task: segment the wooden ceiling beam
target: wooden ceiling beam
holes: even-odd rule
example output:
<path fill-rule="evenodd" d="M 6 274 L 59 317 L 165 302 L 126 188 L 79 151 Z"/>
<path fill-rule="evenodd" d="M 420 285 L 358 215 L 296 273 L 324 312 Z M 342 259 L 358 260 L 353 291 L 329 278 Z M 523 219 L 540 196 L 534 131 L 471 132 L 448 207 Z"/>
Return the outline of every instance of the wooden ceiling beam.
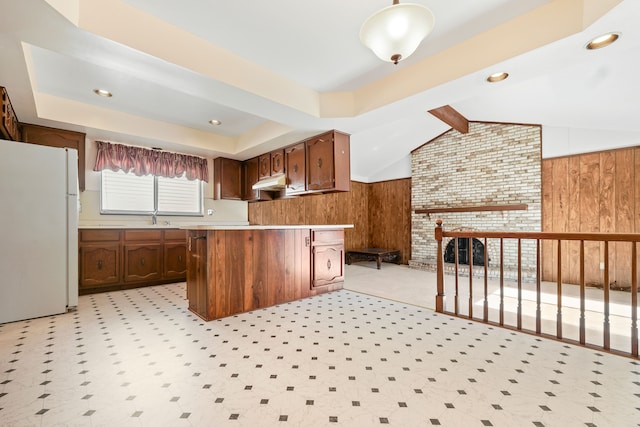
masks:
<path fill-rule="evenodd" d="M 442 121 L 446 123 L 459 132 L 464 134 L 468 133 L 469 129 L 469 121 L 455 109 L 449 105 L 446 105 L 435 109 L 429 110 L 429 113 Z"/>

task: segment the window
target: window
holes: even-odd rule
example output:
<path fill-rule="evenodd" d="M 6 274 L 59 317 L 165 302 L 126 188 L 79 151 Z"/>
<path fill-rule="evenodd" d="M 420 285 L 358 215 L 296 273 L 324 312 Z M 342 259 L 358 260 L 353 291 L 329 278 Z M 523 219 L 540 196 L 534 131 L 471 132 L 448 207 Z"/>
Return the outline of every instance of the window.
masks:
<path fill-rule="evenodd" d="M 203 216 L 202 201 L 202 180 L 188 180 L 184 175 L 177 178 L 169 178 L 151 175 L 139 176 L 121 171 L 115 172 L 104 168 L 102 172 L 101 197 L 101 213 L 112 214 L 138 214 L 149 215 L 156 211 L 158 215 Z"/>

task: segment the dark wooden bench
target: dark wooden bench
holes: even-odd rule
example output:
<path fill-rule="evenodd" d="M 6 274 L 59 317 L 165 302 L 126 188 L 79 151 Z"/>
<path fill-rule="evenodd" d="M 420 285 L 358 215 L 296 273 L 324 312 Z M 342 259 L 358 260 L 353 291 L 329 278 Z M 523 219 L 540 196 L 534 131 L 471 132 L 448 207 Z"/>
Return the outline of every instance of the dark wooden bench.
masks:
<path fill-rule="evenodd" d="M 365 260 L 375 260 L 377 264 L 377 269 L 380 269 L 382 261 L 389 262 L 393 262 L 397 264 L 401 264 L 401 252 L 397 250 L 382 248 L 362 248 L 364 249 L 351 250 L 346 252 L 345 261 L 349 266 L 353 262 Z"/>

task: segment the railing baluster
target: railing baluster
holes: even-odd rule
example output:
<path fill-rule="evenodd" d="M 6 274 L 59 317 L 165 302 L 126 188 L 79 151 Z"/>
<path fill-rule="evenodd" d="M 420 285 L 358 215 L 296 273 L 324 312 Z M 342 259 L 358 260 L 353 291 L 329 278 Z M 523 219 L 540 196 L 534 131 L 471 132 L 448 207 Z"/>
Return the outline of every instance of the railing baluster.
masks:
<path fill-rule="evenodd" d="M 604 294 L 604 313 L 603 336 L 603 346 L 605 350 L 610 350 L 610 334 L 609 311 L 610 298 L 609 285 L 609 266 L 608 241 L 604 241 L 604 276 L 603 280 Z"/>
<path fill-rule="evenodd" d="M 586 298 L 585 291 L 585 267 L 584 263 L 585 259 L 584 248 L 584 240 L 581 240 L 580 243 L 580 325 L 579 323 L 580 331 L 580 343 L 584 345 L 586 342 L 586 325 L 585 312 L 586 306 L 585 302 Z"/>
<path fill-rule="evenodd" d="M 500 314 L 500 326 L 504 326 L 504 239 L 500 237 L 500 306 L 499 310 Z"/>
<path fill-rule="evenodd" d="M 484 318 L 483 316 L 484 322 L 488 322 L 488 264 L 488 257 L 487 244 L 487 240 L 485 237 L 484 242 Z"/>
<path fill-rule="evenodd" d="M 455 295 L 454 300 L 455 310 L 455 314 L 459 316 L 459 251 L 458 238 L 456 237 L 454 242 L 455 260 Z"/>
<path fill-rule="evenodd" d="M 638 342 L 638 323 L 637 325 L 638 315 L 637 311 L 638 303 L 638 293 L 637 270 L 637 242 L 632 242 L 632 267 L 631 298 L 631 355 L 638 357 L 639 353 Z"/>
<path fill-rule="evenodd" d="M 520 330 L 522 329 L 522 272 L 521 263 L 522 259 L 521 246 L 521 239 L 518 239 L 517 246 L 517 261 L 518 265 L 517 272 L 518 296 L 517 307 L 517 329 Z"/>
<path fill-rule="evenodd" d="M 539 334 L 541 333 L 541 319 L 542 321 L 541 312 L 541 257 L 540 250 L 541 248 L 540 239 L 537 239 L 536 254 L 536 333 Z"/>
<path fill-rule="evenodd" d="M 472 319 L 473 317 L 473 247 L 472 245 L 473 241 L 471 237 L 468 237 L 468 249 L 467 256 L 469 264 L 469 302 L 468 300 L 469 308 L 469 318 Z"/>
<path fill-rule="evenodd" d="M 562 337 L 562 258 L 561 241 L 562 240 L 558 239 L 557 256 L 557 320 L 556 318 L 557 326 L 557 331 L 556 335 L 560 340 Z"/>
<path fill-rule="evenodd" d="M 436 312 L 443 313 L 445 308 L 445 302 L 446 298 L 444 290 L 444 276 L 443 255 L 442 246 L 443 230 L 441 218 L 436 220 L 435 238 L 437 241 L 437 285 L 436 308 Z"/>

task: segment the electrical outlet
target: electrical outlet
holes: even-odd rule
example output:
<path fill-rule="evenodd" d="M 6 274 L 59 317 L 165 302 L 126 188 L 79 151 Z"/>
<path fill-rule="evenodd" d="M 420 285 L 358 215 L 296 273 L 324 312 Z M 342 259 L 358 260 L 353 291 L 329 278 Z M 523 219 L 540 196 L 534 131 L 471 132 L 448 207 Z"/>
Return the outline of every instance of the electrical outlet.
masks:
<path fill-rule="evenodd" d="M 599 266 L 600 270 L 604 270 L 605 266 L 605 263 L 604 262 L 600 262 L 600 265 Z"/>

